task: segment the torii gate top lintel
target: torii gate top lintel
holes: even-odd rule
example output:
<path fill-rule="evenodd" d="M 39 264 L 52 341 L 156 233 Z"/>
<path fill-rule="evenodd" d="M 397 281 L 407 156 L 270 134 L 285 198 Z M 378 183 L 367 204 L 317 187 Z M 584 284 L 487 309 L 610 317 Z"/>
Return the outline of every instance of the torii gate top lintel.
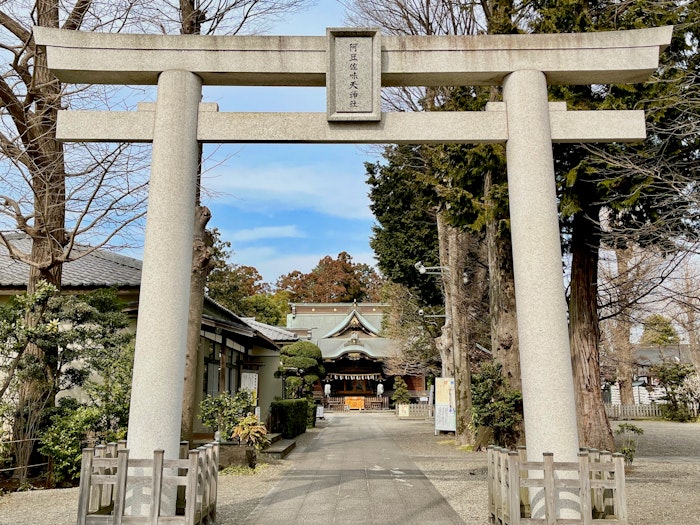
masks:
<path fill-rule="evenodd" d="M 489 85 L 500 84 L 510 72 L 525 69 L 535 69 L 544 72 L 549 84 L 632 83 L 644 81 L 657 68 L 659 52 L 670 42 L 672 26 L 647 29 L 590 33 L 456 36 L 381 36 L 381 86 Z M 62 81 L 72 83 L 132 84 L 156 84 L 158 76 L 165 69 L 183 69 L 197 74 L 205 85 L 326 86 L 328 36 L 217 36 L 117 34 L 69 31 L 42 27 L 34 27 L 35 42 L 46 47 L 52 71 Z"/>

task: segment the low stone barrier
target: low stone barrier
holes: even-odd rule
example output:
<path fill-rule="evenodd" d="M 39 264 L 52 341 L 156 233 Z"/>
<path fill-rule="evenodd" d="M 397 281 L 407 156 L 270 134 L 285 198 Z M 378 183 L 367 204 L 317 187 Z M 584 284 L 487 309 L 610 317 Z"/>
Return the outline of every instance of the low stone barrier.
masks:
<path fill-rule="evenodd" d="M 625 487 L 624 457 L 620 454 L 594 450 L 579 452 L 578 462 L 555 462 L 552 453 L 545 453 L 542 462 L 527 461 L 524 448 L 514 451 L 492 446 L 488 448 L 488 480 L 490 523 L 501 525 L 561 525 L 628 524 Z M 558 517 L 556 509 L 556 500 L 561 490 L 578 494 L 578 503 L 581 517 L 577 519 Z M 531 518 L 529 489 L 542 490 L 544 494 L 544 518 Z M 569 476 L 559 476 L 560 472 L 567 472 Z"/>
<path fill-rule="evenodd" d="M 215 523 L 217 496 L 219 443 L 208 444 L 187 452 L 187 446 L 181 446 L 179 455 L 187 457 L 175 460 L 165 460 L 163 450 L 154 451 L 153 459 L 130 459 L 124 442 L 83 449 L 78 507 L 77 525 L 105 524 L 119 525 L 123 523 L 155 525 L 161 523 L 191 525 Z M 150 483 L 150 511 L 148 516 L 133 516 L 125 513 L 125 501 L 127 489 L 127 481 L 132 482 Z M 177 490 L 176 516 L 161 516 L 161 500 L 164 487 Z M 139 475 L 129 475 L 129 469 L 138 469 Z"/>
<path fill-rule="evenodd" d="M 421 403 L 417 404 L 414 403 L 410 404 L 401 404 L 396 406 L 396 413 L 399 418 L 406 419 L 428 419 L 434 417 L 434 406 L 426 403 Z"/>
<path fill-rule="evenodd" d="M 642 405 L 638 404 L 632 405 L 625 405 L 605 404 L 605 411 L 609 419 L 633 419 L 654 418 L 658 418 L 662 417 L 661 408 L 660 404 L 654 404 Z"/>

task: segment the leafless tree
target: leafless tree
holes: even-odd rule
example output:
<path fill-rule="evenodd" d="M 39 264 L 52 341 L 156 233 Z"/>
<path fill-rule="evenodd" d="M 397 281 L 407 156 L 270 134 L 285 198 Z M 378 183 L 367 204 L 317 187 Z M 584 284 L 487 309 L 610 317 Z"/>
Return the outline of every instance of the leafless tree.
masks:
<path fill-rule="evenodd" d="M 207 0 L 188 2 L 151 2 L 143 0 L 121 0 L 114 2 L 99 0 L 0 0 L 0 49 L 6 60 L 0 80 L 0 151 L 4 155 L 0 162 L 0 230 L 20 230 L 32 239 L 31 251 L 23 250 L 0 232 L 0 243 L 4 244 L 11 257 L 29 265 L 28 292 L 33 292 L 41 279 L 61 288 L 62 264 L 101 248 L 131 246 L 142 224 L 147 184 L 146 166 L 149 160 L 146 150 L 124 145 L 63 145 L 56 139 L 56 116 L 60 109 L 126 108 L 131 105 L 126 91 L 92 86 L 64 86 L 53 76 L 47 66 L 45 52 L 33 42 L 32 27 L 36 25 L 61 29 L 112 32 L 191 32 L 236 34 L 245 26 L 252 32 L 263 30 L 264 21 L 302 7 L 308 0 Z M 20 405 L 33 407 L 30 411 L 53 403 L 52 393 L 44 391 L 39 384 L 23 383 L 20 393 Z M 42 349 L 32 346 L 25 353 L 43 359 Z M 78 241 L 89 244 L 89 249 L 74 250 Z"/>
<path fill-rule="evenodd" d="M 176 28 L 181 34 L 198 35 L 208 35 L 219 34 L 230 35 L 247 33 L 252 34 L 265 30 L 267 24 L 304 7 L 310 0 L 179 0 L 179 2 L 162 2 L 166 6 L 155 4 L 150 8 L 156 11 L 152 20 L 158 21 L 164 33 Z M 200 154 L 197 201 L 194 217 L 194 232 L 190 289 L 190 305 L 188 316 L 187 352 L 185 366 L 181 431 L 181 439 L 191 441 L 193 429 L 196 400 L 197 369 L 201 321 L 207 277 L 214 267 L 213 235 L 206 228 L 212 213 L 201 201 L 201 174 L 204 164 L 200 148 Z"/>
<path fill-rule="evenodd" d="M 642 249 L 638 246 L 627 247 L 604 251 L 601 257 L 601 265 L 599 291 L 599 305 L 601 324 L 604 333 L 601 356 L 601 369 L 608 369 L 619 385 L 622 404 L 634 404 L 632 385 L 636 368 L 632 339 L 634 327 L 642 323 L 645 318 L 652 313 L 664 310 L 669 299 L 666 288 L 683 265 L 687 254 L 680 252 L 665 257 L 651 249 Z"/>
<path fill-rule="evenodd" d="M 383 286 L 382 299 L 392 305 L 385 315 L 382 325 L 382 334 L 393 342 L 396 351 L 386 359 L 383 366 L 384 372 L 387 376 L 406 375 L 420 376 L 426 374 L 439 375 L 441 361 L 436 345 L 434 334 L 444 319 L 444 315 L 430 311 L 424 312 L 416 297 L 404 286 L 393 283 L 388 283 Z"/>

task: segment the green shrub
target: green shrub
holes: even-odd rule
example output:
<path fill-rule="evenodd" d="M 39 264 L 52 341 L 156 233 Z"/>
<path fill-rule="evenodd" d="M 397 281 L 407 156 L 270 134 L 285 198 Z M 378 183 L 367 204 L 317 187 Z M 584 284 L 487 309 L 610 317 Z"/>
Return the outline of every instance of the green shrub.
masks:
<path fill-rule="evenodd" d="M 692 365 L 677 363 L 663 363 L 652 368 L 652 372 L 659 380 L 660 385 L 666 390 L 666 395 L 662 398 L 667 402 L 661 406 L 661 412 L 664 419 L 680 422 L 686 422 L 691 420 L 692 416 L 687 405 L 691 400 L 683 389 L 683 385 L 686 378 L 692 374 L 694 370 Z"/>
<path fill-rule="evenodd" d="M 249 412 L 246 416 L 239 420 L 238 424 L 233 428 L 232 438 L 237 438 L 239 443 L 243 443 L 253 448 L 253 451 L 246 451 L 246 456 L 249 467 L 254 469 L 257 464 L 257 460 L 258 452 L 270 444 L 270 440 L 267 435 L 268 433 L 265 425 L 261 424 L 257 417 Z"/>
<path fill-rule="evenodd" d="M 74 409 L 52 416 L 50 427 L 43 432 L 40 439 L 40 446 L 39 451 L 52 459 L 54 480 L 56 484 L 73 484 L 79 479 L 81 466 L 82 449 L 88 445 L 86 437 L 96 426 L 100 417 L 99 411 L 96 407 L 80 406 Z M 121 438 L 124 436 L 113 436 Z"/>
<path fill-rule="evenodd" d="M 313 399 L 307 398 L 308 405 L 307 412 L 307 428 L 314 428 L 316 421 L 316 404 Z"/>
<path fill-rule="evenodd" d="M 242 443 L 253 447 L 258 451 L 269 445 L 270 441 L 267 435 L 268 433 L 266 428 L 257 418 L 254 414 L 249 413 L 237 423 L 234 429 L 231 437 L 236 438 Z"/>
<path fill-rule="evenodd" d="M 243 389 L 232 396 L 227 392 L 223 392 L 216 396 L 207 395 L 200 404 L 200 413 L 199 417 L 203 424 L 213 430 L 220 431 L 220 440 L 230 440 L 234 429 L 243 418 L 249 413 L 255 410 L 252 399 L 252 394 L 247 390 Z"/>
<path fill-rule="evenodd" d="M 509 389 L 502 372 L 502 367 L 499 363 L 483 365 L 480 373 L 472 375 L 472 417 L 473 423 L 479 433 L 484 435 L 488 435 L 493 444 L 504 447 L 513 447 L 517 444 L 520 434 L 522 419 L 522 396 L 520 392 Z"/>
<path fill-rule="evenodd" d="M 621 436 L 620 452 L 625 458 L 625 463 L 631 465 L 635 456 L 637 447 L 638 436 L 643 434 L 643 429 L 632 424 L 626 423 L 622 423 L 615 431 L 615 435 Z"/>
<path fill-rule="evenodd" d="M 292 438 L 304 433 L 307 427 L 308 413 L 309 402 L 305 399 L 291 399 L 275 401 L 271 403 L 270 410 L 272 425 L 272 432 L 280 432 L 285 439 Z"/>

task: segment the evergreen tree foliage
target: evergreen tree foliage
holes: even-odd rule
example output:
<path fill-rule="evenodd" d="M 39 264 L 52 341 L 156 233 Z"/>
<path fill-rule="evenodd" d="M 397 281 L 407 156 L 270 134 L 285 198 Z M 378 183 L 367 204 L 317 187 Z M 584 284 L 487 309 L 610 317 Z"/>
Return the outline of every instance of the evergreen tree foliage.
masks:
<path fill-rule="evenodd" d="M 88 400 L 82 404 L 69 397 L 61 399 L 57 408 L 47 401 L 43 406 L 13 406 L 15 414 L 31 413 L 32 417 L 22 420 L 32 422 L 33 428 L 21 427 L 23 431 L 39 436 L 40 451 L 53 459 L 55 482 L 74 482 L 79 473 L 81 450 L 88 442 L 88 434 L 98 441 L 113 441 L 126 436 L 131 388 L 131 374 L 133 363 L 133 335 L 128 329 L 129 319 L 123 312 L 123 306 L 114 289 L 100 289 L 81 295 L 60 295 L 52 285 L 42 282 L 35 293 L 17 296 L 0 309 L 0 339 L 6 342 L 0 350 L 0 374 L 6 380 L 3 403 L 21 403 L 21 397 L 15 395 L 20 384 L 29 380 L 41 385 L 51 400 L 60 392 L 80 387 Z M 30 344 L 38 345 L 42 353 L 28 353 L 23 350 Z M 34 318 L 32 324 L 25 321 L 30 314 Z"/>
<path fill-rule="evenodd" d="M 282 348 L 280 352 L 280 367 L 275 376 L 284 378 L 286 394 L 287 398 L 297 398 L 312 395 L 314 384 L 326 377 L 321 350 L 318 346 L 308 341 L 298 341 Z"/>
<path fill-rule="evenodd" d="M 680 338 L 670 319 L 658 314 L 652 314 L 645 319 L 641 340 L 642 344 L 659 346 L 676 345 L 680 343 Z"/>
<path fill-rule="evenodd" d="M 384 149 L 385 163 L 365 164 L 370 191 L 371 209 L 377 221 L 369 244 L 376 254 L 379 268 L 387 279 L 416 291 L 424 305 L 443 305 L 441 285 L 438 279 L 427 279 L 418 273 L 414 265 L 421 260 L 428 266 L 439 265 L 437 224 L 435 214 L 437 202 L 434 190 L 425 179 L 425 166 L 418 146 L 395 146 Z"/>
<path fill-rule="evenodd" d="M 406 404 L 410 404 L 410 396 L 407 385 L 404 379 L 400 376 L 396 376 L 394 379 L 394 391 L 391 397 L 392 401 L 394 401 L 395 405 Z"/>
<path fill-rule="evenodd" d="M 488 429 L 491 439 L 489 443 L 508 448 L 515 448 L 520 438 L 521 425 L 523 418 L 522 393 L 509 389 L 502 372 L 502 366 L 498 363 L 482 365 L 479 373 L 472 375 L 473 422 L 478 434 L 483 434 L 479 429 Z"/>
<path fill-rule="evenodd" d="M 569 109 L 603 110 L 608 109 L 644 109 L 648 124 L 648 139 L 640 144 L 581 145 L 563 144 L 555 146 L 554 155 L 565 241 L 571 255 L 571 279 L 569 303 L 569 320 L 581 444 L 592 448 L 611 448 L 613 440 L 600 395 L 599 349 L 600 339 L 597 278 L 601 247 L 620 248 L 636 245 L 655 250 L 662 255 L 687 248 L 698 241 L 698 194 L 693 175 L 700 161 L 698 134 L 689 131 L 697 128 L 700 107 L 697 102 L 698 2 L 681 0 L 654 2 L 641 1 L 622 5 L 616 2 L 589 3 L 577 0 L 566 2 L 543 0 L 532 5 L 538 15 L 530 20 L 529 28 L 535 32 L 554 33 L 634 29 L 675 24 L 671 46 L 661 56 L 659 72 L 647 83 L 635 85 L 549 86 L 552 100 L 565 100 Z"/>
<path fill-rule="evenodd" d="M 666 393 L 664 397 L 666 404 L 661 405 L 662 414 L 664 418 L 673 421 L 684 422 L 692 420 L 692 416 L 688 407 L 688 402 L 691 400 L 683 388 L 686 378 L 691 377 L 695 369 L 690 365 L 679 363 L 663 363 L 652 368 L 651 373 L 659 379 L 659 384 L 665 389 Z"/>

